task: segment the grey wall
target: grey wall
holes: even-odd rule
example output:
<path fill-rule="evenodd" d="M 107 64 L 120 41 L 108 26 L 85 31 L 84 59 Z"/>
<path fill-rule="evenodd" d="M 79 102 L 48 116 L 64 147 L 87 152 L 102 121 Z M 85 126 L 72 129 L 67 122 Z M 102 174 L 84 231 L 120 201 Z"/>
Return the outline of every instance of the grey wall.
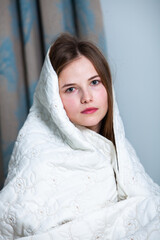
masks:
<path fill-rule="evenodd" d="M 124 124 L 127 138 L 128 138 L 136 150 L 138 156 L 146 171 L 156 183 L 160 184 L 160 0 L 101 0 L 107 45 L 107 55 L 111 68 L 120 111 Z"/>

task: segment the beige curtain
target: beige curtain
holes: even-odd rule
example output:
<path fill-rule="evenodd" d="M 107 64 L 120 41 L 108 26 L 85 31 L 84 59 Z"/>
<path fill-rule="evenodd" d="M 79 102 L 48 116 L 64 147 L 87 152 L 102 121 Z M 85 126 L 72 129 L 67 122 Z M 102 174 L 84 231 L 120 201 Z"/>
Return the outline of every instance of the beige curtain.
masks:
<path fill-rule="evenodd" d="M 7 174 L 8 163 L 12 152 L 19 129 L 21 128 L 25 120 L 32 102 L 33 94 L 38 80 L 44 57 L 49 46 L 60 32 L 68 32 L 81 38 L 92 40 L 94 42 L 105 52 L 105 42 L 103 29 L 102 14 L 100 6 L 100 1 L 94 0 L 10 0 L 6 0 L 4 1 L 0 1 L 0 187 L 2 187 L 5 178 Z"/>

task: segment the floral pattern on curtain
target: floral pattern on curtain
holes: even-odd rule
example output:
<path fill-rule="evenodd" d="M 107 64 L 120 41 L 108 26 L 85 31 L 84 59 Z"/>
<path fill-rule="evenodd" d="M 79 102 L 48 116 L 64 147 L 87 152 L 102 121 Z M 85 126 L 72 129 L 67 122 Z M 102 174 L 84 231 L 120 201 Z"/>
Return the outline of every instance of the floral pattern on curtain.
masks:
<path fill-rule="evenodd" d="M 30 106 L 32 105 L 33 95 L 39 76 L 45 55 L 48 48 L 55 39 L 59 33 L 68 32 L 81 38 L 89 39 L 98 45 L 103 52 L 105 52 L 105 42 L 101 9 L 100 2 L 96 0 L 11 0 L 0 1 L 0 186 L 2 187 L 5 178 L 7 174 L 8 163 L 12 152 L 19 129 L 21 128 L 29 111 Z"/>

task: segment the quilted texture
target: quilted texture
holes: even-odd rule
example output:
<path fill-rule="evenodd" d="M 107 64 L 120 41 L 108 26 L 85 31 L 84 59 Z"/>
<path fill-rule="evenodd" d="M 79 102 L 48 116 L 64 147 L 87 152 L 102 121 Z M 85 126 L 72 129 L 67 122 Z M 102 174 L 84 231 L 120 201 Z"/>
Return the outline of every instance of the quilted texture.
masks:
<path fill-rule="evenodd" d="M 142 239 L 156 240 L 160 239 L 160 189 L 145 172 L 136 155 L 135 151 L 125 137 L 123 126 L 114 95 L 114 130 L 117 149 L 117 155 L 111 141 L 98 134 L 84 127 L 77 126 L 70 122 L 63 107 L 59 94 L 58 83 L 58 78 L 51 65 L 49 58 L 48 52 L 44 63 L 40 77 L 34 96 L 34 102 L 26 121 L 19 133 L 11 158 L 9 166 L 9 172 L 6 180 L 5 185 L 0 194 L 0 240 L 10 240 L 14 239 L 33 240 L 47 240 L 51 239 L 62 240 L 97 240 Z"/>

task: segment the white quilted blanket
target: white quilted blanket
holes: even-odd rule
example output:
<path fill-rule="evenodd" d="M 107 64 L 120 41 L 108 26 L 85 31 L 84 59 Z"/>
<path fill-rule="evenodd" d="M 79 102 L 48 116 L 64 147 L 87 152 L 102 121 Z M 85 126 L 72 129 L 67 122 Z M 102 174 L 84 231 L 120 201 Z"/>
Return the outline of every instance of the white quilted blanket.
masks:
<path fill-rule="evenodd" d="M 58 91 L 58 81 L 57 76 L 51 65 L 48 54 L 47 54 L 36 91 L 34 97 L 34 103 L 24 125 L 19 133 L 14 149 L 9 166 L 9 173 L 3 189 L 0 193 L 0 240 L 22 239 L 25 240 L 78 240 L 125 240 L 160 240 L 160 190 L 159 186 L 155 184 L 145 172 L 138 159 L 133 149 L 125 137 L 123 126 L 114 97 L 114 128 L 117 150 L 117 157 L 112 143 L 100 135 L 86 128 L 82 127 L 76 126 L 70 122 L 63 107 Z"/>

